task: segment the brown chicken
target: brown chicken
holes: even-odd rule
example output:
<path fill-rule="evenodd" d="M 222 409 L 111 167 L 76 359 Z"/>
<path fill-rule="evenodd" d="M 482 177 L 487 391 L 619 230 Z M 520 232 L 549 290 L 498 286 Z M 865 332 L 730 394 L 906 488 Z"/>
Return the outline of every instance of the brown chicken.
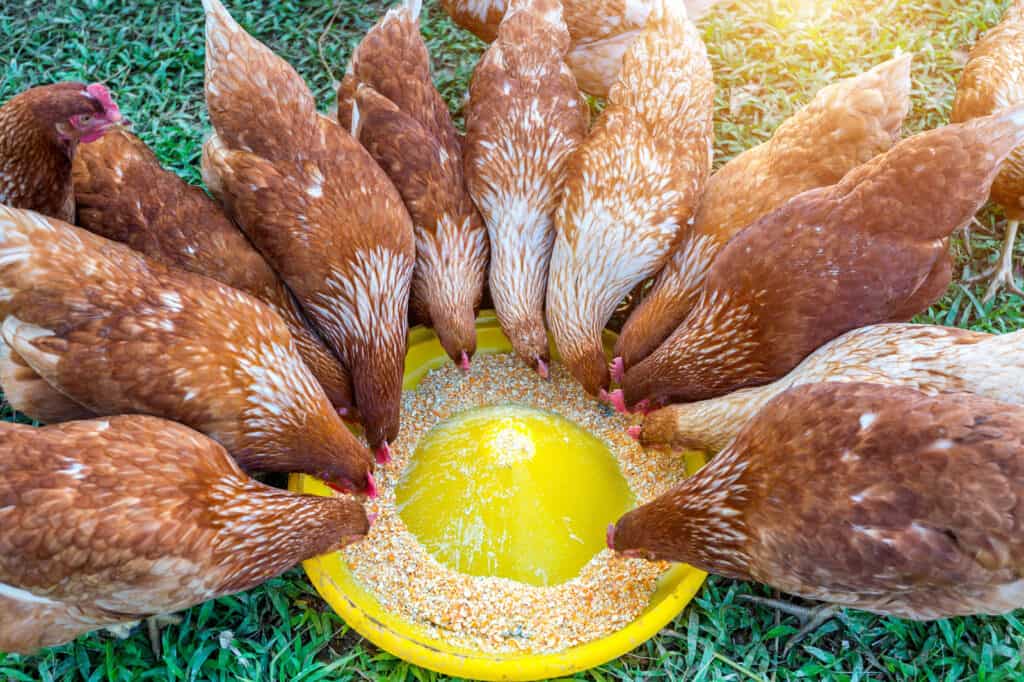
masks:
<path fill-rule="evenodd" d="M 555 236 L 553 220 L 564 188 L 567 158 L 586 137 L 590 112 L 564 59 L 570 39 L 561 15 L 559 0 L 512 0 L 511 8 L 502 23 L 499 35 L 475 68 L 466 109 L 465 167 L 469 190 L 487 225 L 491 250 L 489 288 L 501 326 L 517 354 L 544 377 L 548 376 L 549 342 L 543 316 L 549 264 Z"/>
<path fill-rule="evenodd" d="M 596 96 L 605 97 L 615 82 L 621 68 L 624 56 L 643 30 L 651 11 L 660 0 L 564 0 L 564 15 L 571 38 L 571 46 L 565 58 L 583 90 Z M 441 0 L 441 5 L 457 24 L 472 32 L 481 39 L 490 42 L 496 39 L 503 16 L 510 3 L 506 0 Z M 720 0 L 680 0 L 690 18 L 695 21 Z"/>
<path fill-rule="evenodd" d="M 686 563 L 728 578 L 760 581 L 787 593 L 884 614 L 921 620 L 972 614 L 1001 614 L 1024 606 L 1024 512 L 1024 409 L 972 394 L 925 395 L 913 389 L 866 383 L 826 383 L 796 387 L 773 399 L 739 434 L 736 440 L 694 476 L 675 489 L 622 517 L 609 531 L 609 546 L 623 553 Z"/>
<path fill-rule="evenodd" d="M 306 472 L 342 488 L 373 494 L 372 457 L 344 425 L 297 352 L 286 325 L 272 309 L 255 298 L 203 276 L 165 266 L 124 245 L 36 213 L 0 207 L 0 333 L 11 368 L 2 370 L 4 395 L 14 408 L 38 419 L 54 410 L 46 393 L 63 409 L 69 399 L 98 415 L 146 413 L 182 422 L 220 441 L 246 470 Z"/>
<path fill-rule="evenodd" d="M 957 89 L 951 119 L 958 122 L 990 114 L 1012 105 L 1024 103 L 1024 0 L 1013 0 L 1001 23 L 986 33 L 972 49 Z M 1015 283 L 1012 257 L 1020 220 L 1024 220 L 1024 148 L 1019 148 L 1010 155 L 992 186 L 991 199 L 1002 207 L 1008 220 L 1000 257 L 995 266 L 969 281 L 991 278 L 983 301 L 988 302 L 1003 288 L 1019 296 L 1024 296 L 1024 291 Z"/>
<path fill-rule="evenodd" d="M 72 162 L 78 225 L 107 238 L 122 242 L 151 257 L 170 265 L 210 277 L 258 298 L 273 307 L 287 324 L 300 353 L 336 408 L 343 414 L 349 414 L 353 407 L 350 377 L 345 369 L 307 324 L 293 297 L 259 253 L 223 213 L 220 207 L 199 188 L 190 186 L 173 173 L 162 168 L 156 157 L 139 138 L 124 130 L 115 130 L 93 143 L 80 149 Z"/>
<path fill-rule="evenodd" d="M 0 204 L 33 210 L 70 222 L 74 222 L 75 208 L 71 171 L 71 160 L 79 144 L 92 142 L 100 138 L 109 128 L 122 122 L 122 117 L 107 88 L 97 83 L 89 85 L 75 82 L 64 82 L 32 88 L 19 94 L 0 107 Z"/>
<path fill-rule="evenodd" d="M 951 125 L 908 138 L 884 154 L 848 173 L 839 184 L 804 192 L 735 236 L 712 263 L 701 297 L 682 325 L 650 356 L 626 372 L 623 381 L 625 404 L 635 405 L 642 400 L 687 402 L 720 396 L 740 388 L 768 383 L 785 375 L 816 348 L 851 329 L 875 323 L 905 321 L 928 307 L 948 288 L 952 266 L 947 240 L 952 232 L 969 221 L 984 202 L 1002 160 L 1024 139 L 1024 110 L 1023 106 L 964 124 Z"/>
<path fill-rule="evenodd" d="M 185 426 L 152 417 L 126 416 L 36 428 L 0 422 L 0 611 L 0 651 L 26 653 L 64 643 L 90 631 L 177 611 L 213 598 L 251 588 L 303 560 L 338 549 L 367 534 L 370 525 L 362 506 L 353 499 L 299 495 L 269 487 L 247 477 L 219 444 Z"/>
<path fill-rule="evenodd" d="M 641 37 L 631 46 L 607 106 L 586 140 L 569 159 L 564 196 L 556 217 L 556 238 L 551 261 L 547 294 L 547 320 L 563 362 L 588 392 L 596 395 L 608 386 L 610 378 L 601 332 L 623 298 L 637 285 L 660 270 L 694 214 L 708 176 L 711 161 L 713 82 L 705 46 L 679 0 L 661 0 Z"/>
<path fill-rule="evenodd" d="M 413 226 L 400 195 L 370 154 L 336 122 L 317 113 L 311 91 L 292 67 L 242 29 L 217 0 L 203 0 L 206 16 L 206 100 L 215 133 L 203 148 L 203 176 L 207 184 L 295 294 L 312 321 L 352 374 L 355 401 L 371 443 L 382 460 L 388 459 L 388 442 L 397 436 L 407 328 L 409 289 L 415 261 Z"/>
<path fill-rule="evenodd" d="M 971 392 L 1008 403 L 1024 404 L 1024 330 L 1009 334 L 995 335 L 949 327 L 911 324 L 880 324 L 850 331 L 818 349 L 784 377 L 770 384 L 744 389 L 713 399 L 680 405 L 672 405 L 647 415 L 637 435 L 645 446 L 665 445 L 678 449 L 721 450 L 773 397 L 794 386 L 819 382 L 865 382 L 908 386 L 930 395 L 951 392 Z"/>
<path fill-rule="evenodd" d="M 487 232 L 465 186 L 460 143 L 446 104 L 431 81 L 430 58 L 419 28 L 420 0 L 408 0 L 407 4 L 392 9 L 369 32 L 355 50 L 338 94 L 338 120 L 357 138 L 392 179 L 413 219 L 416 243 L 416 262 L 409 303 L 414 319 L 434 328 L 447 354 L 465 370 L 476 348 L 475 317 L 480 305 L 488 259 Z"/>
<path fill-rule="evenodd" d="M 803 191 L 835 184 L 849 171 L 889 149 L 899 138 L 901 124 L 910 107 L 910 55 L 892 59 L 858 76 L 843 80 L 821 90 L 809 104 L 782 123 L 771 139 L 734 158 L 711 177 L 694 222 L 657 277 L 652 288 L 630 316 L 616 343 L 615 381 L 621 379 L 621 371 L 636 364 L 656 349 L 682 322 L 697 299 L 707 271 L 718 252 L 738 232 Z"/>

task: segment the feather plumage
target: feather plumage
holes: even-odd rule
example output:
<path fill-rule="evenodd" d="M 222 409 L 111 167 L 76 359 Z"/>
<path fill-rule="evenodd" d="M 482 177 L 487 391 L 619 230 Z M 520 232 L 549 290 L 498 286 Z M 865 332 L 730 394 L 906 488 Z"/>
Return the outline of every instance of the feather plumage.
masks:
<path fill-rule="evenodd" d="M 783 122 L 769 140 L 733 158 L 710 178 L 692 227 L 688 228 L 649 291 L 627 320 L 616 343 L 616 355 L 622 358 L 625 369 L 633 366 L 656 349 L 682 322 L 698 298 L 710 264 L 728 241 L 749 225 L 803 191 L 835 184 L 848 172 L 890 148 L 899 138 L 900 128 L 910 106 L 910 55 L 890 60 L 858 76 L 846 79 L 822 89 L 810 103 Z"/>
<path fill-rule="evenodd" d="M 951 125 L 906 139 L 882 155 L 848 173 L 838 184 L 802 193 L 738 234 L 726 246 L 711 265 L 701 297 L 681 326 L 650 356 L 626 372 L 622 382 L 627 405 L 644 399 L 683 402 L 717 397 L 742 387 L 760 385 L 782 377 L 818 347 L 845 332 L 872 323 L 907 321 L 944 293 L 952 275 L 947 236 L 971 219 L 985 200 L 1000 163 L 1024 137 L 1024 106 L 964 124 Z"/>
<path fill-rule="evenodd" d="M 352 498 L 320 498 L 290 493 L 265 486 L 247 477 L 217 443 L 182 425 L 151 417 L 125 416 L 37 428 L 0 422 L 0 606 L 6 616 L 0 620 L 0 651 L 26 653 L 63 643 L 92 630 L 183 609 L 212 598 L 250 588 L 305 559 L 340 547 L 366 533 L 369 525 L 363 508 Z"/>
<path fill-rule="evenodd" d="M 927 395 L 909 388 L 866 383 L 824 383 L 795 387 L 772 399 L 724 451 L 684 484 L 621 518 L 610 535 L 613 548 L 665 560 L 682 561 L 716 574 L 765 583 L 785 592 L 879 613 L 921 620 L 973 614 L 1001 614 L 1024 606 L 1024 521 L 1024 409 L 972 394 Z"/>
<path fill-rule="evenodd" d="M 295 294 L 315 326 L 352 375 L 355 400 L 372 446 L 382 446 L 397 436 L 407 325 L 408 298 L 415 256 L 412 222 L 395 187 L 365 149 L 335 121 L 317 114 L 311 92 L 292 67 L 243 30 L 217 0 L 206 0 L 206 100 L 216 132 L 203 147 L 203 177 L 235 220 Z"/>
<path fill-rule="evenodd" d="M 665 12 L 653 13 L 641 37 L 630 48 L 607 106 L 588 137 L 569 159 L 563 201 L 556 215 L 556 239 L 551 261 L 547 295 L 547 319 L 562 359 L 588 392 L 595 394 L 608 385 L 610 378 L 600 333 L 622 299 L 634 286 L 659 271 L 696 210 L 711 164 L 713 85 L 706 49 L 696 29 L 676 3 L 665 2 Z"/>
<path fill-rule="evenodd" d="M 585 138 L 590 113 L 564 60 L 570 39 L 557 0 L 514 0 L 497 37 L 474 70 L 466 112 L 466 172 L 469 189 L 487 225 L 491 248 L 490 291 L 501 326 L 520 358 L 543 374 L 550 360 L 548 336 L 544 319 L 544 304 L 550 259 L 555 237 L 554 217 L 564 187 L 567 159 Z"/>
<path fill-rule="evenodd" d="M 372 458 L 343 424 L 299 355 L 286 325 L 272 309 L 255 298 L 206 277 L 168 267 L 124 245 L 38 214 L 0 206 L 0 334 L 4 343 L 54 389 L 96 414 L 142 413 L 177 420 L 219 440 L 246 469 L 309 473 L 358 490 L 372 489 Z M 31 408 L 3 386 L 14 408 L 24 410 Z"/>

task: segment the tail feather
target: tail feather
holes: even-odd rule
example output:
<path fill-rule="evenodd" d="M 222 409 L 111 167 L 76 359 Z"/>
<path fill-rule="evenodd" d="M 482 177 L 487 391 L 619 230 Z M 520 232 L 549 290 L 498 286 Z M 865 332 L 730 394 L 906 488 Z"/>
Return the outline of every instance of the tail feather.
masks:
<path fill-rule="evenodd" d="M 403 6 L 411 15 L 414 19 L 418 19 L 422 11 L 422 0 L 403 0 Z"/>
<path fill-rule="evenodd" d="M 53 331 L 25 322 L 10 314 L 4 321 L 0 330 L 0 383 L 8 400 L 14 408 L 39 421 L 50 423 L 89 418 L 95 415 L 88 409 L 54 388 L 57 383 L 60 355 L 44 348 L 39 341 L 54 337 Z"/>
<path fill-rule="evenodd" d="M 983 143 L 987 142 L 992 153 L 997 157 L 998 161 L 994 164 L 997 168 L 1008 155 L 1024 141 L 1024 103 L 1007 108 L 990 116 L 972 120 L 963 125 L 975 130 Z"/>
<path fill-rule="evenodd" d="M 886 153 L 852 170 L 830 191 L 838 198 L 850 192 L 860 196 L 860 200 L 843 202 L 852 215 L 845 220 L 856 220 L 864 230 L 877 234 L 899 232 L 920 240 L 944 239 L 971 219 L 984 203 L 1005 158 L 1024 141 L 1024 103 L 989 116 L 924 132 L 905 139 Z M 876 205 L 885 200 L 887 211 L 865 211 L 862 206 Z M 936 172 L 936 159 L 941 159 L 945 172 Z"/>
<path fill-rule="evenodd" d="M 37 342 L 43 339 L 56 336 L 53 331 L 30 323 L 25 322 L 12 315 L 8 315 L 0 328 L 0 335 L 5 343 L 10 347 L 13 353 L 18 355 L 22 361 L 49 383 L 55 383 L 57 379 L 60 356 L 56 354 L 43 349 Z"/>
<path fill-rule="evenodd" d="M 78 292 L 85 281 L 107 285 L 121 280 L 133 273 L 145 262 L 140 254 L 129 247 L 70 224 L 28 210 L 11 208 L 0 204 L 0 318 L 10 313 L 9 305 L 16 295 L 26 290 Z"/>
<path fill-rule="evenodd" d="M 869 70 L 868 73 L 873 73 L 880 76 L 890 83 L 898 84 L 900 90 L 904 89 L 904 84 L 909 85 L 910 71 L 913 58 L 913 53 L 904 53 L 895 56 L 887 61 L 877 65 Z"/>
<path fill-rule="evenodd" d="M 268 158 L 291 158 L 296 148 L 304 148 L 315 138 L 318 124 L 315 99 L 300 75 L 285 61 L 239 26 L 218 0 L 202 0 L 206 15 L 206 63 L 205 96 L 211 120 L 216 131 L 228 147 L 256 153 Z"/>
<path fill-rule="evenodd" d="M 82 258 L 90 258 L 93 274 L 98 278 L 117 277 L 117 269 L 94 255 L 83 256 L 83 240 L 107 240 L 59 221 L 28 210 L 10 208 L 0 204 L 0 316 L 8 314 L 15 297 L 23 291 L 37 289 L 43 286 L 56 289 L 71 284 Z"/>
<path fill-rule="evenodd" d="M 860 76 L 841 81 L 853 88 L 863 88 L 866 81 L 874 81 L 869 87 L 881 93 L 882 108 L 876 112 L 884 128 L 892 133 L 894 140 L 898 139 L 902 123 L 909 111 L 911 103 L 911 66 L 914 55 L 907 53 L 893 58 L 874 67 Z"/>

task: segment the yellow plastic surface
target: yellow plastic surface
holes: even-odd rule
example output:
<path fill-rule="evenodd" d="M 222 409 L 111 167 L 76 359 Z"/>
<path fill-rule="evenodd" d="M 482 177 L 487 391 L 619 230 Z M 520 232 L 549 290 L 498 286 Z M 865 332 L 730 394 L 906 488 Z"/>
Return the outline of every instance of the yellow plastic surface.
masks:
<path fill-rule="evenodd" d="M 612 452 L 605 442 L 561 415 L 519 405 L 504 405 L 467 410 L 437 425 L 422 438 L 398 484 L 396 497 L 399 513 L 408 528 L 435 558 L 449 567 L 470 575 L 503 577 L 538 586 L 557 585 L 578 576 L 580 569 L 605 547 L 606 527 L 634 506 L 634 498 Z"/>
<path fill-rule="evenodd" d="M 657 633 L 685 607 L 704 581 L 706 573 L 686 565 L 675 565 L 663 574 L 648 608 L 624 629 L 601 639 L 560 652 L 545 654 L 488 654 L 455 646 L 431 636 L 426 629 L 386 612 L 372 595 L 356 581 L 338 552 L 305 561 L 303 565 L 313 585 L 323 597 L 352 628 L 381 648 L 411 663 L 449 675 L 482 680 L 534 680 L 562 677 L 603 664 L 630 651 Z M 429 329 L 416 328 L 410 331 L 404 388 L 413 389 L 428 371 L 450 361 L 433 334 Z M 478 321 L 478 353 L 498 353 L 512 351 L 494 316 L 483 313 Z M 294 474 L 290 479 L 290 488 L 295 491 L 323 495 L 331 494 L 330 490 L 314 477 Z M 702 453 L 686 453 L 682 456 L 689 472 L 693 473 L 706 462 Z"/>

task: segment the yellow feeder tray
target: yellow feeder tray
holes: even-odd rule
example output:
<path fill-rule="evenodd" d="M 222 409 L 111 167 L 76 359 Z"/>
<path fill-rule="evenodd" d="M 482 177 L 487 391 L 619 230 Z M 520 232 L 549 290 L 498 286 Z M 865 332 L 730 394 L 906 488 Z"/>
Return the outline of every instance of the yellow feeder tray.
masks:
<path fill-rule="evenodd" d="M 562 677 L 601 665 L 634 649 L 661 630 L 688 604 L 705 579 L 706 573 L 687 565 L 676 564 L 663 574 L 647 609 L 626 627 L 608 636 L 560 652 L 540 654 L 491 654 L 456 646 L 429 634 L 425 628 L 386 612 L 376 598 L 354 578 L 339 552 L 307 560 L 303 565 L 314 587 L 339 615 L 356 631 L 379 647 L 406 661 L 447 675 L 482 680 L 535 680 Z M 444 365 L 449 359 L 432 331 L 421 326 L 410 330 L 403 389 L 412 390 L 430 370 Z M 492 313 L 484 312 L 477 321 L 478 353 L 504 353 L 513 350 Z M 318 479 L 304 475 L 292 475 L 289 484 L 292 491 L 323 495 L 333 494 Z M 688 473 L 692 474 L 706 462 L 702 453 L 688 452 L 684 456 Z M 614 336 L 608 332 L 606 343 L 614 342 Z"/>

